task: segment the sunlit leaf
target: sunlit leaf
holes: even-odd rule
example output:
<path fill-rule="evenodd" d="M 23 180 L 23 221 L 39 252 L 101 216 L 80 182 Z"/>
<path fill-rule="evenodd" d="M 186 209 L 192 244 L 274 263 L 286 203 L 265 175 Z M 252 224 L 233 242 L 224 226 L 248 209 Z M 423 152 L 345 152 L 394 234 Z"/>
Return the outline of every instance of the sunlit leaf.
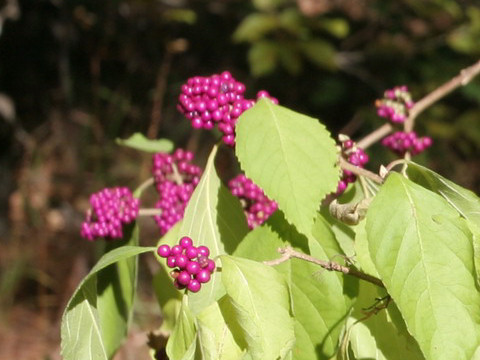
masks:
<path fill-rule="evenodd" d="M 368 209 L 366 229 L 372 260 L 386 287 L 401 312 L 409 331 L 417 341 L 426 359 L 471 359 L 479 343 L 480 295 L 475 283 L 474 253 L 471 234 L 465 221 L 442 197 L 408 180 L 396 173 L 391 173 Z"/>
<path fill-rule="evenodd" d="M 171 140 L 165 139 L 160 139 L 154 140 L 146 138 L 143 134 L 139 133 L 135 133 L 127 139 L 116 139 L 116 143 L 120 145 L 133 148 L 139 150 L 152 153 L 163 152 L 171 152 L 174 146 Z"/>
<path fill-rule="evenodd" d="M 252 359 L 284 359 L 291 350 L 295 342 L 294 331 L 294 322 L 290 312 L 290 297 L 287 284 L 283 276 L 274 269 L 255 261 L 229 256 L 221 256 L 222 270 L 222 281 L 225 287 L 228 298 L 232 304 L 232 308 L 239 325 L 243 331 L 243 335 Z"/>
<path fill-rule="evenodd" d="M 313 224 L 316 213 L 321 201 L 328 193 L 333 192 L 336 188 L 339 177 L 339 172 L 336 166 L 337 154 L 335 143 L 324 126 L 315 119 L 274 104 L 267 99 L 262 99 L 253 107 L 242 114 L 237 124 L 236 153 L 241 165 L 247 176 L 263 189 L 268 196 L 276 201 L 290 223 L 294 224 L 300 232 L 309 233 Z"/>
<path fill-rule="evenodd" d="M 210 155 L 201 179 L 194 192 L 187 206 L 179 233 L 179 237 L 188 236 L 192 238 L 195 246 L 204 245 L 210 249 L 210 257 L 214 258 L 223 254 L 232 253 L 248 230 L 245 216 L 239 202 L 221 182 L 214 167 L 214 161 L 217 150 L 216 145 Z M 224 291 L 219 275 L 216 271 L 209 282 L 202 285 L 201 291 L 189 295 L 189 306 L 194 316 L 224 295 Z"/>

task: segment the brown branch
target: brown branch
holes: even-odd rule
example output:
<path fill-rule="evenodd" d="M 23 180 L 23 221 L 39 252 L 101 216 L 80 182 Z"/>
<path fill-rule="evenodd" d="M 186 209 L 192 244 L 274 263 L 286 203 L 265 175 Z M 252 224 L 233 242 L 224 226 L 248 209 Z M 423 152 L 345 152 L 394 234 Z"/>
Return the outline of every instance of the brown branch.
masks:
<path fill-rule="evenodd" d="M 383 183 L 383 179 L 378 175 L 370 171 L 360 167 L 354 165 L 350 163 L 341 157 L 340 156 L 339 161 L 340 167 L 345 170 L 351 171 L 353 173 L 357 175 L 362 176 L 369 178 L 377 183 L 381 184 Z"/>
<path fill-rule="evenodd" d="M 340 272 L 346 275 L 350 275 L 371 283 L 377 286 L 381 287 L 385 287 L 382 281 L 377 278 L 362 272 L 352 267 L 341 265 L 337 263 L 330 261 L 326 261 L 318 259 L 303 253 L 297 251 L 290 247 L 283 248 L 279 248 L 278 252 L 283 255 L 277 259 L 269 261 L 264 261 L 264 264 L 271 266 L 278 265 L 292 258 L 296 258 L 316 264 L 329 271 L 335 271 Z"/>
<path fill-rule="evenodd" d="M 478 62 L 471 66 L 461 70 L 459 74 L 430 93 L 417 102 L 415 104 L 409 112 L 409 116 L 405 123 L 405 131 L 412 131 L 416 117 L 422 112 L 430 106 L 459 87 L 467 85 L 472 79 L 480 73 L 480 59 Z"/>
<path fill-rule="evenodd" d="M 480 73 L 480 61 L 471 66 L 460 71 L 459 75 L 456 76 L 419 100 L 409 111 L 409 115 L 404 125 L 404 129 L 407 133 L 413 130 L 415 120 L 418 115 L 433 104 L 453 91 L 458 87 L 467 85 L 472 79 Z M 389 123 L 382 126 L 358 141 L 356 145 L 364 150 L 387 135 L 394 130 L 394 126 Z"/>
<path fill-rule="evenodd" d="M 390 133 L 394 128 L 390 123 L 386 123 L 363 138 L 356 143 L 356 146 L 360 148 L 365 149 L 367 148 L 381 139 Z"/>

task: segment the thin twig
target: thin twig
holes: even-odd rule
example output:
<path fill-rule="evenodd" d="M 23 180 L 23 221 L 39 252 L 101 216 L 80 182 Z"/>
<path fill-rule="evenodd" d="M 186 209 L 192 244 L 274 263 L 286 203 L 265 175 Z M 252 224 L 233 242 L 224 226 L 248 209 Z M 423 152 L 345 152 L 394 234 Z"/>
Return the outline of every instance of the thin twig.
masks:
<path fill-rule="evenodd" d="M 278 252 L 283 255 L 277 259 L 269 261 L 264 261 L 264 264 L 271 266 L 278 265 L 292 258 L 296 258 L 316 264 L 327 270 L 340 272 L 344 274 L 353 276 L 373 284 L 380 287 L 385 287 L 382 281 L 377 278 L 362 272 L 352 267 L 341 265 L 337 263 L 330 261 L 326 261 L 318 259 L 303 253 L 297 251 L 290 247 L 283 248 L 279 248 Z"/>
<path fill-rule="evenodd" d="M 139 209 L 139 211 L 138 215 L 141 216 L 154 216 L 163 214 L 161 209 L 153 208 L 142 208 L 144 209 Z"/>
<path fill-rule="evenodd" d="M 365 149 L 367 148 L 381 139 L 387 135 L 394 129 L 392 125 L 390 123 L 386 123 L 380 127 L 357 142 L 356 146 L 360 148 Z"/>
<path fill-rule="evenodd" d="M 417 102 L 415 104 L 409 112 L 409 116 L 405 123 L 405 131 L 412 131 L 416 117 L 427 108 L 460 86 L 465 86 L 476 76 L 480 73 L 480 60 L 475 64 L 460 71 L 459 74 L 430 93 Z"/>
<path fill-rule="evenodd" d="M 141 184 L 139 186 L 136 191 L 140 193 L 140 194 L 144 193 L 142 192 L 149 187 L 154 184 L 154 178 L 152 177 L 148 179 Z"/>
<path fill-rule="evenodd" d="M 340 156 L 339 161 L 340 167 L 345 170 L 351 171 L 353 173 L 357 175 L 362 176 L 369 178 L 377 183 L 381 184 L 383 183 L 383 179 L 378 175 L 370 171 L 360 167 L 354 165 L 350 163 L 341 157 Z"/>
<path fill-rule="evenodd" d="M 467 85 L 472 79 L 480 73 L 480 60 L 477 63 L 460 71 L 459 75 L 456 76 L 419 100 L 415 104 L 409 111 L 409 115 L 404 125 L 404 129 L 407 133 L 413 130 L 416 117 L 422 112 L 429 107 L 442 98 L 447 95 L 458 87 Z M 357 146 L 363 149 L 366 149 L 387 135 L 395 129 L 391 124 L 387 123 L 358 141 Z"/>

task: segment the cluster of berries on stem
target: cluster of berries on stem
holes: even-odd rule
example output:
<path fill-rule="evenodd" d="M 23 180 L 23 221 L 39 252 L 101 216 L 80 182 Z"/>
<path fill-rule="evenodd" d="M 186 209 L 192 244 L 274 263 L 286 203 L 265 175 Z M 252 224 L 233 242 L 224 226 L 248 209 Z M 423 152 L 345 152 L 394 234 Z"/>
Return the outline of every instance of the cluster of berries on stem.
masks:
<path fill-rule="evenodd" d="M 424 150 L 432 145 L 432 139 L 427 136 L 422 137 L 418 137 L 414 131 L 408 132 L 398 131 L 386 137 L 382 140 L 382 144 L 391 150 L 395 153 L 400 156 L 404 156 L 407 152 L 412 155 L 416 155 L 424 151 Z"/>
<path fill-rule="evenodd" d="M 155 207 L 161 210 L 161 214 L 153 216 L 163 236 L 173 225 L 183 218 L 185 208 L 192 194 L 200 179 L 202 172 L 201 168 L 191 163 L 194 157 L 192 152 L 181 149 L 177 149 L 173 154 L 165 153 L 158 153 L 153 156 L 152 172 L 156 189 L 159 195 L 159 199 Z"/>
<path fill-rule="evenodd" d="M 201 284 L 207 283 L 210 279 L 216 267 L 214 261 L 209 258 L 210 250 L 205 246 L 194 247 L 191 237 L 185 236 L 180 239 L 179 244 L 171 247 L 165 244 L 161 245 L 157 248 L 157 254 L 161 257 L 167 259 L 167 266 L 172 269 L 170 274 L 174 280 L 174 285 L 177 289 L 181 290 L 185 288 L 192 292 L 198 292 L 201 288 Z"/>
<path fill-rule="evenodd" d="M 389 119 L 392 123 L 403 123 L 407 119 L 409 110 L 414 106 L 414 102 L 412 100 L 411 95 L 408 90 L 407 86 L 403 85 L 401 86 L 397 86 L 391 89 L 385 90 L 383 98 L 376 101 L 375 104 L 377 108 L 377 114 L 381 117 Z"/>
<path fill-rule="evenodd" d="M 125 187 L 116 187 L 112 188 L 106 188 L 90 196 L 90 208 L 87 212 L 85 221 L 81 224 L 81 236 L 90 241 L 96 240 L 97 238 L 116 239 L 123 237 L 123 225 L 128 224 L 134 221 L 138 215 L 139 209 L 139 199 L 134 198 L 130 190 Z"/>
<path fill-rule="evenodd" d="M 339 138 L 341 145 L 341 155 L 351 164 L 362 168 L 368 163 L 369 157 L 363 149 L 356 146 L 355 142 L 345 135 L 341 134 Z M 342 177 L 337 186 L 337 190 L 336 194 L 339 195 L 343 193 L 346 189 L 349 183 L 352 183 L 356 181 L 356 175 L 352 172 L 348 170 L 344 169 L 342 172 Z"/>
<path fill-rule="evenodd" d="M 263 190 L 259 187 L 251 180 L 241 173 L 227 183 L 232 194 L 240 199 L 246 216 L 249 228 L 252 229 L 262 224 L 276 211 L 278 207 L 277 203 L 266 196 Z"/>
<path fill-rule="evenodd" d="M 244 95 L 246 88 L 244 84 L 236 80 L 229 71 L 225 71 L 220 74 L 215 74 L 209 77 L 197 76 L 188 79 L 186 83 L 182 85 L 177 108 L 186 118 L 190 120 L 193 127 L 197 129 L 212 129 L 217 125 L 219 130 L 223 133 L 223 142 L 228 145 L 234 146 L 235 142 L 235 126 L 238 118 L 243 112 L 251 107 L 255 104 L 256 100 L 246 99 Z M 272 97 L 265 91 L 260 91 L 257 95 L 257 99 L 264 97 L 271 99 L 274 103 L 278 103 L 278 100 Z"/>

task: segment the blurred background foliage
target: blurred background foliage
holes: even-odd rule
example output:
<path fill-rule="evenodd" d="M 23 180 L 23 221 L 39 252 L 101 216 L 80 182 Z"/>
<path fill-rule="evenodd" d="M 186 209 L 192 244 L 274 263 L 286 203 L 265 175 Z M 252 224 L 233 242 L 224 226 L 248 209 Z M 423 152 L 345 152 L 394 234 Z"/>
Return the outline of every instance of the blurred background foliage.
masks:
<path fill-rule="evenodd" d="M 266 89 L 285 106 L 318 118 L 335 134 L 342 132 L 358 139 L 384 123 L 376 116 L 374 102 L 388 88 L 406 83 L 417 100 L 480 59 L 480 8 L 477 0 L 189 0 L 0 0 L 0 241 L 0 305 L 26 304 L 55 318 L 92 260 L 92 246 L 79 238 L 78 228 L 88 204 L 88 195 L 105 186 L 124 185 L 133 187 L 148 177 L 149 158 L 116 145 L 114 140 L 140 131 L 151 138 L 165 137 L 198 153 L 197 161 L 201 166 L 218 134 L 194 130 L 175 108 L 181 84 L 190 76 L 212 74 L 227 70 L 247 85 L 247 95 L 253 98 L 258 90 Z M 416 160 L 480 194 L 480 78 L 455 92 L 418 117 L 416 131 L 434 138 L 434 146 Z M 370 150 L 372 170 L 395 157 L 376 144 Z M 219 160 L 219 170 L 225 178 L 231 174 L 231 152 L 225 148 Z M 158 235 L 153 227 L 146 237 L 145 243 L 154 243 Z"/>

